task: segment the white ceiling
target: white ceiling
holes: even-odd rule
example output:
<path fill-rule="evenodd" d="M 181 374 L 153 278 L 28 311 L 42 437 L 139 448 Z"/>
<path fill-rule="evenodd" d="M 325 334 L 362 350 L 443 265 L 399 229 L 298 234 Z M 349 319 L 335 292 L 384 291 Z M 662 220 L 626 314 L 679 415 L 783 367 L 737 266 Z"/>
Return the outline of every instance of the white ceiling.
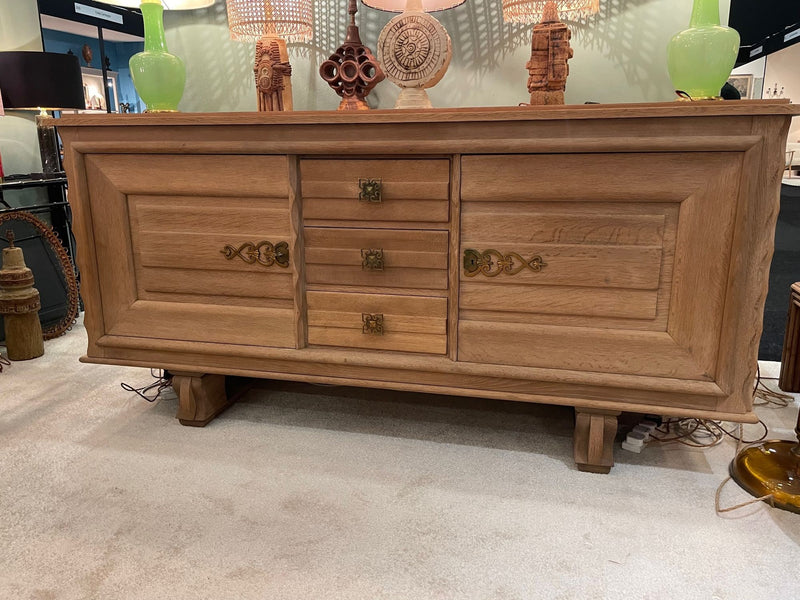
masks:
<path fill-rule="evenodd" d="M 47 15 L 41 15 L 41 21 L 43 29 L 49 29 L 96 39 L 98 38 L 97 28 L 91 25 L 77 22 Z M 105 41 L 118 42 L 142 42 L 144 38 L 103 28 L 103 36 Z"/>

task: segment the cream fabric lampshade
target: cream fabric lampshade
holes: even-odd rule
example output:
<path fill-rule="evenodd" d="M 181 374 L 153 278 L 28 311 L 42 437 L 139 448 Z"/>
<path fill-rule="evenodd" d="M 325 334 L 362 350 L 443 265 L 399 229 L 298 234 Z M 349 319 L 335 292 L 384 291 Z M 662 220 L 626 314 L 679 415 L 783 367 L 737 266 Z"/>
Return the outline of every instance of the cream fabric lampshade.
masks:
<path fill-rule="evenodd" d="M 160 0 L 165 10 L 189 10 L 209 7 L 214 4 L 216 0 Z M 139 8 L 142 0 L 95 0 L 101 3 L 130 8 Z"/>
<path fill-rule="evenodd" d="M 366 6 L 384 11 L 401 13 L 405 11 L 408 3 L 407 0 L 361 0 Z M 422 10 L 429 13 L 453 8 L 462 4 L 467 0 L 421 0 Z"/>
<path fill-rule="evenodd" d="M 276 34 L 288 41 L 296 42 L 309 40 L 313 33 L 313 13 L 312 0 L 227 0 L 228 23 L 232 39 L 244 41 L 255 41 L 267 34 Z"/>
<path fill-rule="evenodd" d="M 509 22 L 532 24 L 541 22 L 544 7 L 549 1 L 553 1 L 556 6 L 560 18 L 569 20 L 584 16 L 595 14 L 599 11 L 600 0 L 502 0 L 502 9 L 504 21 Z"/>

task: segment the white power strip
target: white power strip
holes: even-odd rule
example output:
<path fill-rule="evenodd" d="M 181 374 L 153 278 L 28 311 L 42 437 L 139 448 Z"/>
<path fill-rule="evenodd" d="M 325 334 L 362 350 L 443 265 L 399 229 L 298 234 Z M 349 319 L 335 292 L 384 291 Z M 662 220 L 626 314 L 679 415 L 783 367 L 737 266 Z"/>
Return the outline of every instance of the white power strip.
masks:
<path fill-rule="evenodd" d="M 654 421 L 645 420 L 636 425 L 627 435 L 626 440 L 622 442 L 622 448 L 629 451 L 640 454 L 649 441 L 653 430 L 658 426 Z"/>

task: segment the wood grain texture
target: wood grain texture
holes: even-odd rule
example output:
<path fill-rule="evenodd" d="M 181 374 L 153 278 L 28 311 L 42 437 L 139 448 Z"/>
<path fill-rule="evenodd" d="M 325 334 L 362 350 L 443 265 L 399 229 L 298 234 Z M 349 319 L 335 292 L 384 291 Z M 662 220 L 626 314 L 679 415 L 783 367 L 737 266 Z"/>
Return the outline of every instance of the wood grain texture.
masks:
<path fill-rule="evenodd" d="M 179 398 L 179 406 L 176 416 L 182 425 L 200 427 L 204 426 L 231 404 L 227 397 L 225 387 L 225 376 L 221 375 L 177 372 L 173 374 L 172 386 Z"/>
<path fill-rule="evenodd" d="M 237 196 L 284 198 L 288 197 L 288 183 L 287 160 L 284 156 L 212 156 L 99 154 L 92 156 L 91 160 L 117 190 L 124 195 L 144 194 L 159 196 L 175 195 L 194 196 L 217 196 L 230 197 L 232 186 L 237 192 Z"/>
<path fill-rule="evenodd" d="M 308 284 L 321 284 L 413 288 L 448 289 L 448 231 L 430 231 L 317 228 L 306 227 L 304 232 L 306 275 Z M 383 250 L 384 266 L 383 270 L 367 270 L 363 268 L 362 250 Z"/>
<path fill-rule="evenodd" d="M 447 300 L 443 298 L 365 294 L 357 293 L 308 292 L 308 344 L 439 354 L 445 354 L 447 347 Z M 384 328 L 379 336 L 363 332 L 363 315 L 365 314 L 381 314 Z"/>
<path fill-rule="evenodd" d="M 574 459 L 579 470 L 589 472 L 604 474 L 609 472 L 614 463 L 613 458 L 613 444 L 617 430 L 617 418 L 620 412 L 589 411 L 582 409 L 576 409 L 576 424 L 574 434 Z"/>
<path fill-rule="evenodd" d="M 84 279 L 91 362 L 166 366 L 192 373 L 236 374 L 566 404 L 594 413 L 578 418 L 582 465 L 605 466 L 612 415 L 622 410 L 752 421 L 751 389 L 788 121 L 800 108 L 784 102 L 739 102 L 374 112 L 364 115 L 334 113 L 76 116 L 61 120 Z M 292 258 L 288 276 L 257 275 L 237 267 L 215 281 L 213 259 L 200 239 L 216 244 L 223 234 L 288 234 Z M 489 248 L 511 252 L 549 254 L 551 261 L 544 270 L 485 280 L 463 277 L 461 255 L 466 248 Z M 357 178 L 377 176 L 387 181 L 384 211 L 356 203 Z M 361 247 L 385 249 L 397 268 L 369 280 L 361 270 Z M 383 310 L 395 338 L 365 337 L 359 327 L 366 308 Z M 188 248 L 186 255 L 174 258 L 152 248 Z"/>
<path fill-rule="evenodd" d="M 403 123 L 443 123 L 524 121 L 533 120 L 636 119 L 674 117 L 694 117 L 776 115 L 792 116 L 800 114 L 800 106 L 790 104 L 789 100 L 778 99 L 765 101 L 744 100 L 732 105 L 711 101 L 684 103 L 638 103 L 560 106 L 456 108 L 417 110 L 373 110 L 356 114 L 336 111 L 296 111 L 290 114 L 262 113 L 160 113 L 137 115 L 63 115 L 58 126 L 92 126 L 96 127 L 119 126 L 198 126 L 287 124 L 300 123 L 304 124 Z"/>
<path fill-rule="evenodd" d="M 460 189 L 461 175 L 461 155 L 454 155 L 451 162 L 450 183 L 449 265 L 449 272 L 448 289 L 449 293 L 448 314 L 448 357 L 453 360 L 458 360 L 458 325 L 460 305 L 460 269 L 461 259 L 460 255 L 461 215 Z"/>
<path fill-rule="evenodd" d="M 304 247 L 303 228 L 304 210 L 299 169 L 299 159 L 295 156 L 289 156 L 289 206 L 290 228 L 290 257 L 295 257 L 290 262 L 292 277 L 292 291 L 295 329 L 295 348 L 303 348 L 307 345 L 306 291 L 305 261 L 300 259 L 305 253 Z"/>
<path fill-rule="evenodd" d="M 754 378 L 756 374 L 758 349 L 763 325 L 763 313 L 768 287 L 769 269 L 774 249 L 774 235 L 780 204 L 780 184 L 785 164 L 784 150 L 789 124 L 789 120 L 773 117 L 752 120 L 751 131 L 762 139 L 761 143 L 744 154 L 736 199 L 737 210 L 733 236 L 720 347 L 726 349 L 720 356 L 717 379 L 730 396 L 724 405 L 726 410 L 745 410 L 752 406 Z"/>

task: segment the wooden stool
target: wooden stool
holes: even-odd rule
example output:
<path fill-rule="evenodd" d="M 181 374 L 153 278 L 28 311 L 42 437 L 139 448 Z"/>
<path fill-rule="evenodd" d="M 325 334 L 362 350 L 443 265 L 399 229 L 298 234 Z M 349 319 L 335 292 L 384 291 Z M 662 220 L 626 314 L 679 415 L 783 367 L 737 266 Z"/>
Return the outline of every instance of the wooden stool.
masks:
<path fill-rule="evenodd" d="M 790 301 L 781 364 L 781 368 L 779 380 L 779 389 L 788 392 L 800 392 L 800 282 L 791 285 Z"/>

